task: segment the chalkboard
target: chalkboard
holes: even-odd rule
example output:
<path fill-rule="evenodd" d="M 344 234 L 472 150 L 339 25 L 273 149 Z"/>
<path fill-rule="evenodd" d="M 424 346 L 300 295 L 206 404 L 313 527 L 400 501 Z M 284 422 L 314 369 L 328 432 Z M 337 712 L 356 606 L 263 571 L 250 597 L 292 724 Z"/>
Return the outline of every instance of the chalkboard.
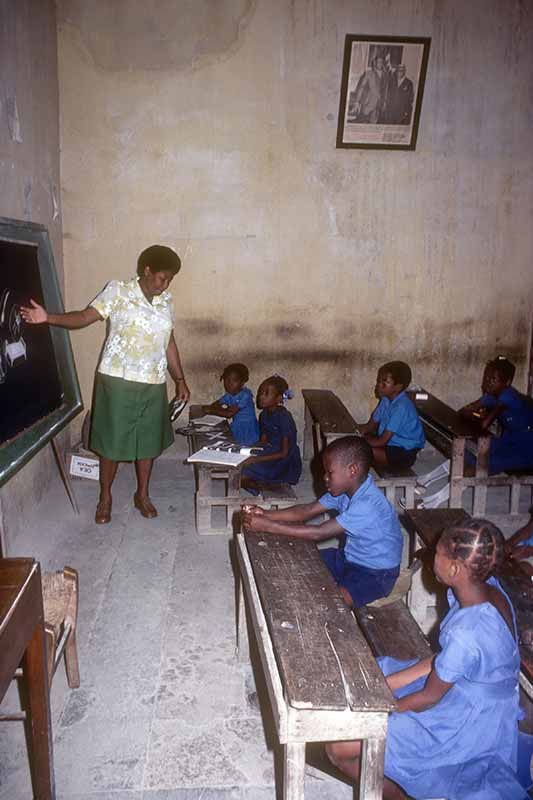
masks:
<path fill-rule="evenodd" d="M 54 314 L 64 310 L 47 229 L 42 225 L 0 217 L 0 486 L 9 479 L 82 410 L 83 406 L 68 333 L 62 329 L 45 325 L 33 326 L 24 323 L 19 312 L 19 305 L 28 305 L 31 298 Z"/>

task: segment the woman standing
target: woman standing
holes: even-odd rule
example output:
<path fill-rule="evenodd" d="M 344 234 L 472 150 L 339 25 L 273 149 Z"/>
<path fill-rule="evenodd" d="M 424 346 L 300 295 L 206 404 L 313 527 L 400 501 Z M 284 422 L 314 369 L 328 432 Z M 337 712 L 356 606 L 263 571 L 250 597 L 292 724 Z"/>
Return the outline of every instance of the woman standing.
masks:
<path fill-rule="evenodd" d="M 21 307 L 21 314 L 25 322 L 32 324 L 44 323 L 72 330 L 86 327 L 98 321 L 109 320 L 109 332 L 96 375 L 90 441 L 91 448 L 100 455 L 100 495 L 95 516 L 96 524 L 110 523 L 112 504 L 111 488 L 120 461 L 135 461 L 137 489 L 134 495 L 134 505 L 145 518 L 154 518 L 158 514 L 149 497 L 149 483 L 154 459 L 173 442 L 173 436 L 168 414 L 166 375 L 167 368 L 175 384 L 177 398 L 188 401 L 190 394 L 185 379 L 173 332 L 174 318 L 171 295 L 167 290 L 173 278 L 181 268 L 180 258 L 171 248 L 154 244 L 140 254 L 137 264 L 137 277 L 127 281 L 111 281 L 86 309 L 53 315 L 32 300 L 31 307 Z"/>

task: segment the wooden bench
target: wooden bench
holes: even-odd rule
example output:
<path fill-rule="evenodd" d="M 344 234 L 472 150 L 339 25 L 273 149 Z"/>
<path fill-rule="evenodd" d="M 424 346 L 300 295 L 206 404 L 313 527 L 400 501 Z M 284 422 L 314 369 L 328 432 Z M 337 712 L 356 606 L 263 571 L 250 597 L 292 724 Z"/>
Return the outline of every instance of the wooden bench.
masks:
<path fill-rule="evenodd" d="M 397 469 L 393 470 L 383 467 L 373 466 L 372 470 L 376 486 L 384 490 L 386 496 L 390 503 L 395 507 L 397 490 L 403 491 L 404 497 L 404 508 L 415 508 L 415 489 L 418 477 L 416 473 L 410 468 Z"/>
<path fill-rule="evenodd" d="M 512 601 L 515 611 L 520 641 L 521 667 L 520 684 L 529 698 L 533 700 L 533 585 L 529 577 L 520 567 L 519 563 L 507 559 L 497 577 Z M 406 511 L 404 521 L 407 528 L 412 532 L 416 542 L 422 544 L 432 552 L 436 543 L 443 530 L 452 525 L 467 521 L 471 518 L 463 509 L 428 509 Z M 443 587 L 434 581 L 434 594 L 443 593 Z"/>
<path fill-rule="evenodd" d="M 360 626 L 375 656 L 388 656 L 403 660 L 426 658 L 433 653 L 427 640 L 416 621 L 403 601 L 398 600 L 392 603 L 378 607 L 370 605 L 358 609 L 355 613 Z"/>
<path fill-rule="evenodd" d="M 313 543 L 282 536 L 248 533 L 236 535 L 237 574 L 237 651 L 240 658 L 246 657 L 247 631 L 244 613 L 244 597 L 262 663 L 279 741 L 283 747 L 284 777 L 283 800 L 301 800 L 304 794 L 305 742 L 316 742 L 363 739 L 360 800 L 382 800 L 383 767 L 388 715 L 394 708 L 392 696 L 363 635 Z"/>
<path fill-rule="evenodd" d="M 302 389 L 305 406 L 304 452 L 304 459 L 308 460 L 321 451 L 323 442 L 327 444 L 337 438 L 347 435 L 355 435 L 358 431 L 357 424 L 348 410 L 339 398 L 331 390 L 315 389 Z"/>

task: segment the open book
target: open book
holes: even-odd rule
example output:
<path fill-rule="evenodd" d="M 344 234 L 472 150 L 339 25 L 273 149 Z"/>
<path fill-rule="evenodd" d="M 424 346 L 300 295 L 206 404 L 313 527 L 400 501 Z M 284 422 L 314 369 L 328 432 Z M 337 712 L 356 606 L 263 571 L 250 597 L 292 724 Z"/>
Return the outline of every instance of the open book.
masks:
<path fill-rule="evenodd" d="M 187 458 L 187 462 L 192 463 L 207 463 L 225 466 L 237 467 L 247 459 L 252 454 L 261 452 L 262 448 L 248 447 L 243 447 L 234 445 L 224 445 L 219 447 L 213 446 L 204 447 Z"/>

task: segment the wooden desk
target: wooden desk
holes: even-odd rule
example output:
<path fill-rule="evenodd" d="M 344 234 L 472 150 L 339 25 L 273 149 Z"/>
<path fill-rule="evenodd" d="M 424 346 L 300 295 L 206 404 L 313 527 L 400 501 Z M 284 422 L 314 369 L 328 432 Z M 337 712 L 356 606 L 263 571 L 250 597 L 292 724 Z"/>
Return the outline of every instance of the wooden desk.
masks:
<path fill-rule="evenodd" d="M 313 457 L 314 452 L 322 449 L 320 445 L 320 436 L 325 440 L 326 445 L 335 439 L 347 435 L 354 435 L 357 431 L 357 424 L 348 410 L 337 396 L 331 390 L 313 389 L 302 389 L 305 406 L 304 454 L 304 459 L 309 459 Z"/>
<path fill-rule="evenodd" d="M 396 705 L 364 637 L 313 543 L 282 536 L 248 533 L 236 535 L 236 549 L 239 568 L 238 583 L 238 653 L 242 657 L 246 631 L 244 615 L 243 590 L 262 662 L 279 740 L 284 752 L 284 800 L 301 800 L 304 794 L 305 743 L 313 741 L 363 740 L 360 800 L 382 800 L 383 767 L 388 715 Z"/>
<path fill-rule="evenodd" d="M 211 464 L 194 463 L 196 482 L 195 505 L 195 518 L 197 532 L 202 535 L 211 534 L 233 534 L 232 517 L 234 512 L 240 509 L 241 466 L 237 467 L 223 467 Z M 234 443 L 230 425 L 226 419 L 220 418 L 220 425 L 210 427 L 210 432 L 217 433 L 218 438 L 228 444 Z M 188 436 L 190 453 L 196 452 L 206 445 L 212 444 L 212 440 L 208 439 L 206 435 L 200 432 L 196 432 Z M 190 420 L 197 419 L 203 415 L 202 406 L 192 405 L 190 409 L 189 416 Z M 224 486 L 224 495 L 216 494 L 215 486 Z M 213 518 L 214 513 L 224 517 L 217 520 Z"/>
<path fill-rule="evenodd" d="M 530 578 L 520 567 L 518 563 L 508 559 L 504 563 L 497 577 L 510 598 L 515 610 L 520 641 L 521 671 L 520 682 L 525 692 L 533 700 L 533 584 Z M 469 520 L 470 516 L 462 508 L 450 509 L 409 510 L 405 512 L 405 521 L 408 528 L 414 533 L 421 544 L 432 551 L 443 530 L 449 526 Z M 442 592 L 445 588 L 435 583 L 435 588 L 440 587 Z"/>
<path fill-rule="evenodd" d="M 450 479 L 450 508 L 462 506 L 462 494 L 465 488 L 472 485 L 474 490 L 473 507 L 474 515 L 484 514 L 486 506 L 488 469 L 488 459 L 490 443 L 490 434 L 482 429 L 476 421 L 463 417 L 456 411 L 433 395 L 426 392 L 428 400 L 416 400 L 416 392 L 408 392 L 409 395 L 416 407 L 423 425 L 427 440 L 451 460 Z M 464 461 L 467 442 L 471 444 L 477 455 L 475 477 L 469 478 L 465 477 L 465 465 Z"/>
<path fill-rule="evenodd" d="M 28 702 L 26 726 L 33 793 L 35 800 L 55 800 L 55 790 L 53 764 L 52 737 L 44 627 L 44 618 L 39 564 L 32 559 L 14 559 L 0 559 L 0 700 L 4 697 L 18 667 L 22 664 L 22 677 L 24 692 Z"/>

